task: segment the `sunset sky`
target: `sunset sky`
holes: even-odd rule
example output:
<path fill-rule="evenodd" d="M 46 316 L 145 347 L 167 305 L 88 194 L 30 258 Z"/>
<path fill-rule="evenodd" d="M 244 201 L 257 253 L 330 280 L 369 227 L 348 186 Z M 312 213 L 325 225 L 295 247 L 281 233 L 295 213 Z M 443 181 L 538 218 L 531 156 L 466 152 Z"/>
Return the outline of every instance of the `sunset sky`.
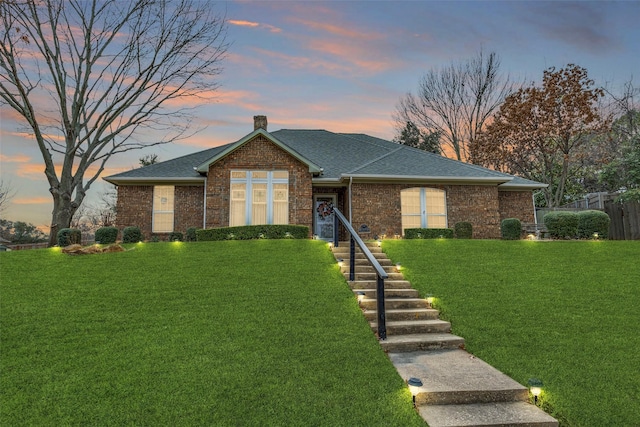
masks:
<path fill-rule="evenodd" d="M 231 43 L 216 97 L 198 111 L 197 125 L 205 129 L 180 144 L 157 146 L 145 151 L 134 151 L 113 159 L 104 176 L 137 167 L 139 157 L 153 152 L 162 161 L 240 139 L 253 130 L 253 115 L 268 115 L 269 131 L 283 128 L 322 129 L 338 132 L 361 132 L 387 139 L 394 137 L 392 114 L 400 97 L 407 92 L 415 90 L 420 78 L 427 70 L 472 57 L 480 51 L 495 52 L 501 57 L 501 70 L 516 80 L 539 81 L 545 69 L 574 63 L 586 68 L 596 83 L 617 90 L 632 77 L 637 88 L 640 82 L 640 2 L 481 2 L 425 2 L 350 1 L 346 2 L 284 1 L 222 2 L 214 4 L 228 18 L 228 38 Z M 3 217 L 47 227 L 50 223 L 52 204 L 40 154 L 35 143 L 21 134 L 23 124 L 14 120 L 14 113 L 3 104 L 0 114 L 0 173 L 4 182 L 9 182 L 16 193 Z M 96 195 L 106 189 L 106 183 L 100 182 L 89 190 L 89 203 L 95 203 Z"/>

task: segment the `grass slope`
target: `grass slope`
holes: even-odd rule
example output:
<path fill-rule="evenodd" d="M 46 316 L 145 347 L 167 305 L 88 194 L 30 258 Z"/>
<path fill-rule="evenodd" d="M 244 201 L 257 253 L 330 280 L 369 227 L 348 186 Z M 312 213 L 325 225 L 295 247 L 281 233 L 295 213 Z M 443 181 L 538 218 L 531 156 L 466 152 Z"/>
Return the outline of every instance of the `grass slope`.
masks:
<path fill-rule="evenodd" d="M 545 383 L 542 405 L 565 426 L 640 426 L 640 285 L 640 241 L 547 242 L 460 240 L 416 240 L 411 241 L 385 241 L 383 247 L 393 261 L 402 263 L 405 275 L 423 295 L 433 294 L 443 317 L 452 321 L 453 332 L 465 337 L 467 349 L 524 385 L 530 377 L 540 378 Z"/>
<path fill-rule="evenodd" d="M 233 425 L 416 426 L 424 424 L 412 407 L 408 390 L 380 348 L 326 246 L 318 241 L 245 241 L 143 244 L 128 252 L 74 257 L 47 249 L 0 254 L 0 353 L 0 425 Z"/>

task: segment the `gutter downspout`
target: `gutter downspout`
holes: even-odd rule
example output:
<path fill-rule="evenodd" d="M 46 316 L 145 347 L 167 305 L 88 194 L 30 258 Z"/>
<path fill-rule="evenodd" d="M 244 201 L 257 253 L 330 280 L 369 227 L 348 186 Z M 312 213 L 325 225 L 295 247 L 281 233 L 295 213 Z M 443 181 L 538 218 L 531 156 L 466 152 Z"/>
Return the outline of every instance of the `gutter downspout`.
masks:
<path fill-rule="evenodd" d="M 206 225 L 207 207 L 207 201 L 206 197 L 207 191 L 207 184 L 208 178 L 209 177 L 205 176 L 204 186 L 203 197 L 203 229 L 206 229 Z"/>
<path fill-rule="evenodd" d="M 349 187 L 348 186 L 349 198 L 349 223 L 352 224 L 352 184 L 353 178 L 354 177 L 350 176 Z"/>

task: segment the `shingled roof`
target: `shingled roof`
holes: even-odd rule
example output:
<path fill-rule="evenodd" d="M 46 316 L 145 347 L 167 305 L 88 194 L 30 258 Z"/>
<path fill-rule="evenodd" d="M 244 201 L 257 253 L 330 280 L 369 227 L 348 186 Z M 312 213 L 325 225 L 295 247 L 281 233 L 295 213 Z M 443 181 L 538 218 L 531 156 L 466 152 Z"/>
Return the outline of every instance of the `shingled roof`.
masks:
<path fill-rule="evenodd" d="M 350 179 L 378 181 L 413 181 L 447 183 L 482 183 L 499 185 L 504 189 L 536 189 L 546 186 L 543 184 L 473 165 L 363 134 L 335 133 L 324 130 L 301 130 L 283 129 L 269 133 L 260 128 L 237 142 L 209 149 L 152 165 L 116 174 L 105 178 L 109 182 L 116 184 L 187 182 L 204 182 L 204 175 L 196 170 L 207 171 L 207 165 L 216 161 L 253 138 L 254 134 L 260 133 L 310 167 L 310 171 L 317 172 L 321 168 L 323 173 L 314 175 L 313 182 L 342 182 Z"/>

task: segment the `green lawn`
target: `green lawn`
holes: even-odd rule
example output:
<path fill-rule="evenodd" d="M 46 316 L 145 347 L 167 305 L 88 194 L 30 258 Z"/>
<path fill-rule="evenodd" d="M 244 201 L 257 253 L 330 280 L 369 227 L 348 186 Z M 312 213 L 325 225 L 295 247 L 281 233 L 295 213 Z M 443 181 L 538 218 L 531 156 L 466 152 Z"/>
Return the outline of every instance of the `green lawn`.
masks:
<path fill-rule="evenodd" d="M 465 337 L 467 349 L 524 385 L 530 377 L 537 377 L 545 383 L 542 405 L 565 426 L 640 426 L 640 241 L 578 241 L 554 242 L 458 240 L 415 240 L 410 241 L 385 241 L 383 248 L 395 262 L 401 262 L 406 276 L 423 295 L 433 294 L 443 317 L 452 322 L 453 332 Z"/>
<path fill-rule="evenodd" d="M 272 425 L 373 426 L 416 426 L 424 424 L 412 407 L 410 394 L 372 334 L 327 247 L 322 242 L 285 240 L 142 244 L 127 252 L 84 256 L 68 256 L 52 249 L 0 253 L 0 426 L 65 425 L 168 425 L 265 426 Z"/>

